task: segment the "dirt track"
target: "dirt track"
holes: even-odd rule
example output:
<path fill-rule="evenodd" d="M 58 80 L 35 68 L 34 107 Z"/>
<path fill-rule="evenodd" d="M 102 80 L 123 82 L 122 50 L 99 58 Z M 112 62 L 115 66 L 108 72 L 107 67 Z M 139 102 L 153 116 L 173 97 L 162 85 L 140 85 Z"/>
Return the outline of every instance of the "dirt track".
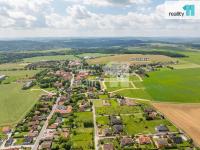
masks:
<path fill-rule="evenodd" d="M 200 104 L 175 104 L 157 103 L 152 104 L 161 112 L 165 114 L 176 126 L 180 128 L 184 131 L 199 145 L 200 145 Z"/>

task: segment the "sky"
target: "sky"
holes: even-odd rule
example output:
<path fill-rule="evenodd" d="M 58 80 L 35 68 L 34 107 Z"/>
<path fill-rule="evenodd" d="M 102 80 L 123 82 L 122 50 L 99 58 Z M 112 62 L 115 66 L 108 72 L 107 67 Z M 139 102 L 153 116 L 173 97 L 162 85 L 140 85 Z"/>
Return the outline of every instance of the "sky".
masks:
<path fill-rule="evenodd" d="M 139 37 L 153 37 L 157 36 L 168 37 L 200 37 L 200 20 L 169 20 L 164 17 L 165 6 L 164 6 L 165 0 L 0 0 L 0 38 L 37 37 Z"/>

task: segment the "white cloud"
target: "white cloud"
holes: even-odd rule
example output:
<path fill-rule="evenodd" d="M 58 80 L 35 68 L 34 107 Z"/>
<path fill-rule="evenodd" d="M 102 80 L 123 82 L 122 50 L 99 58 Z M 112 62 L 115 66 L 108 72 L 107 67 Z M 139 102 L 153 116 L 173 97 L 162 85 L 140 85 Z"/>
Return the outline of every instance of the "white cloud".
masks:
<path fill-rule="evenodd" d="M 43 13 L 50 11 L 50 3 L 53 1 L 51 0 L 0 0 L 0 15 L 1 15 L 7 18 L 7 20 L 14 20 L 12 21 L 16 23 L 15 24 L 11 23 L 7 23 L 5 27 L 22 28 L 28 28 L 33 27 L 33 26 L 38 19 L 40 17 L 37 17 L 45 14 Z"/>
<path fill-rule="evenodd" d="M 89 5 L 104 6 L 126 6 L 140 4 L 147 4 L 151 1 L 149 0 L 82 0 L 84 4 Z"/>
<path fill-rule="evenodd" d="M 67 1 L 73 1 L 74 3 L 66 6 L 66 10 L 64 9 L 62 13 L 58 13 L 54 8 L 53 1 L 55 2 L 57 0 L 0 0 L 0 34 L 5 35 L 4 29 L 9 30 L 13 32 L 13 34 L 23 33 L 23 32 L 29 34 L 35 32 L 33 35 L 40 32 L 44 35 L 47 30 L 46 36 L 51 33 L 57 36 L 58 34 L 83 35 L 87 36 L 91 35 L 96 36 L 125 36 L 123 35 L 131 36 L 135 36 L 139 34 L 147 36 L 149 35 L 160 34 L 166 35 L 170 34 L 173 35 L 186 34 L 190 33 L 194 35 L 200 33 L 200 29 L 198 27 L 200 21 L 178 20 L 166 20 L 164 17 L 164 6 L 163 4 L 156 7 L 153 12 L 148 14 L 143 11 L 129 11 L 120 14 L 120 11 L 125 7 L 118 7 L 115 9 L 119 10 L 119 13 L 116 14 L 107 12 L 105 13 L 101 13 L 96 11 L 90 7 L 87 5 L 93 5 L 94 9 L 96 5 L 101 6 L 113 6 L 115 5 L 120 6 L 125 5 L 123 6 L 138 4 L 144 4 L 150 2 L 150 0 L 64 0 Z M 80 5 L 76 3 L 81 2 Z"/>

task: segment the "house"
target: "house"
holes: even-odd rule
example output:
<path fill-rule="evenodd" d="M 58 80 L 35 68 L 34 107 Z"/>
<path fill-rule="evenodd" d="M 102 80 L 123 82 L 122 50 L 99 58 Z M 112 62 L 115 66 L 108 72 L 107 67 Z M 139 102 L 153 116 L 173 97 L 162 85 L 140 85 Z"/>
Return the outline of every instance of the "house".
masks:
<path fill-rule="evenodd" d="M 4 80 L 6 77 L 5 75 L 0 75 L 0 81 Z"/>
<path fill-rule="evenodd" d="M 182 144 L 183 143 L 183 139 L 181 137 L 173 136 L 171 137 L 170 138 L 174 144 Z"/>
<path fill-rule="evenodd" d="M 147 108 L 143 111 L 146 113 L 150 113 L 155 112 L 155 110 L 151 108 Z"/>
<path fill-rule="evenodd" d="M 108 128 L 104 129 L 103 132 L 104 136 L 111 136 L 112 134 L 112 130 Z"/>
<path fill-rule="evenodd" d="M 58 128 L 58 124 L 57 123 L 53 123 L 55 124 L 50 124 L 52 125 L 48 126 L 48 129 L 57 129 Z"/>
<path fill-rule="evenodd" d="M 161 138 L 153 140 L 155 141 L 155 144 L 158 149 L 160 149 L 165 148 L 169 146 L 168 139 L 166 138 Z"/>
<path fill-rule="evenodd" d="M 63 114 L 68 114 L 72 112 L 72 106 L 70 106 L 70 105 L 66 107 L 67 106 L 62 105 L 58 105 L 55 111 L 55 113 L 59 113 L 65 115 Z"/>
<path fill-rule="evenodd" d="M 155 127 L 156 132 L 168 132 L 169 131 L 168 127 L 167 127 L 164 125 L 160 125 Z"/>
<path fill-rule="evenodd" d="M 133 139 L 129 137 L 125 137 L 121 139 L 120 143 L 122 147 L 127 146 L 129 146 L 133 144 Z"/>
<path fill-rule="evenodd" d="M 28 134 L 29 137 L 33 137 L 33 138 L 38 136 L 39 134 L 39 132 L 37 131 L 30 131 Z"/>
<path fill-rule="evenodd" d="M 45 141 L 43 142 L 42 142 L 39 148 L 41 150 L 45 150 L 43 149 L 47 150 L 51 150 L 52 141 Z"/>
<path fill-rule="evenodd" d="M 119 105 L 121 106 L 125 106 L 126 104 L 126 100 L 124 99 L 118 99 Z"/>
<path fill-rule="evenodd" d="M 134 100 L 126 99 L 125 102 L 126 100 L 126 105 L 129 106 L 137 106 L 137 102 L 136 104 Z"/>
<path fill-rule="evenodd" d="M 32 144 L 33 140 L 33 137 L 26 136 L 24 139 L 24 141 L 23 145 L 28 145 Z"/>
<path fill-rule="evenodd" d="M 61 136 L 65 138 L 68 138 L 70 134 L 70 133 L 69 129 L 65 128 L 63 128 L 61 132 Z"/>
<path fill-rule="evenodd" d="M 5 134 L 7 134 L 11 132 L 11 131 L 10 127 L 6 126 L 2 128 L 2 132 Z"/>
<path fill-rule="evenodd" d="M 73 67 L 80 66 L 81 65 L 80 61 L 70 61 L 68 65 L 69 67 Z"/>
<path fill-rule="evenodd" d="M 82 101 L 79 106 L 79 110 L 83 112 L 84 111 L 89 107 L 90 107 L 90 103 L 86 101 Z"/>
<path fill-rule="evenodd" d="M 121 125 L 115 125 L 113 126 L 114 134 L 121 134 L 119 133 L 123 132 L 123 126 Z"/>
<path fill-rule="evenodd" d="M 152 113 L 147 113 L 146 116 L 146 120 L 155 120 L 157 118 L 158 114 L 157 112 L 150 112 Z"/>
<path fill-rule="evenodd" d="M 14 140 L 11 136 L 6 142 L 5 145 L 7 147 L 12 145 Z"/>
<path fill-rule="evenodd" d="M 121 125 L 122 123 L 122 122 L 119 116 L 110 116 L 110 124 L 113 125 Z"/>
<path fill-rule="evenodd" d="M 103 100 L 103 105 L 106 106 L 111 106 L 110 102 L 107 100 Z"/>
<path fill-rule="evenodd" d="M 25 90 L 31 88 L 34 84 L 34 82 L 32 81 L 28 81 L 28 82 L 24 84 L 22 89 Z"/>
<path fill-rule="evenodd" d="M 54 136 L 55 132 L 56 134 L 56 129 L 46 129 L 43 135 L 42 140 L 42 141 L 46 141 L 53 140 Z"/>
<path fill-rule="evenodd" d="M 103 150 L 114 150 L 114 148 L 113 144 L 104 144 L 103 146 Z"/>
<path fill-rule="evenodd" d="M 124 105 L 131 106 L 136 106 L 137 105 L 133 100 L 127 99 L 119 99 L 118 101 L 121 107 L 122 106 L 126 106 Z"/>
<path fill-rule="evenodd" d="M 143 145 L 147 144 L 151 144 L 151 138 L 148 136 L 143 136 L 143 135 L 139 137 L 138 140 L 139 144 Z"/>

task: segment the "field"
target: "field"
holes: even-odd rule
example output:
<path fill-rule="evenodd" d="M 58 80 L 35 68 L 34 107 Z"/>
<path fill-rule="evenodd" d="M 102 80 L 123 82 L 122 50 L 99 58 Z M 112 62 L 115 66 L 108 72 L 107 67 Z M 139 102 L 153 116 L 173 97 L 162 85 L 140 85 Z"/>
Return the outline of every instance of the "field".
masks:
<path fill-rule="evenodd" d="M 196 102 L 196 103 L 200 102 L 200 91 L 199 93 L 200 85 L 200 69 L 196 68 L 197 69 L 184 69 L 176 70 L 170 71 L 172 70 L 166 70 L 154 72 L 149 73 L 150 77 L 144 79 L 144 83 L 146 90 L 153 99 L 153 100 L 158 101 L 179 102 L 185 102 L 189 103 Z"/>
<path fill-rule="evenodd" d="M 36 73 L 40 71 L 41 70 L 17 70 L 15 71 L 0 71 L 0 74 L 8 76 L 6 80 L 3 82 L 16 82 L 17 80 L 21 80 L 33 77 Z"/>
<path fill-rule="evenodd" d="M 23 69 L 27 64 L 28 63 L 8 63 L 6 64 L 0 64 L 0 70 L 4 71 L 5 70 L 19 69 Z"/>
<path fill-rule="evenodd" d="M 135 114 L 130 116 L 122 116 L 123 123 L 125 124 L 125 130 L 126 128 L 125 132 L 129 135 L 134 135 L 140 133 L 147 134 L 156 133 L 155 128 L 157 125 L 161 125 L 162 124 L 167 126 L 171 132 L 175 132 L 177 131 L 176 127 L 174 127 L 171 123 L 166 120 L 156 120 L 146 121 L 142 114 L 140 112 L 139 114 Z"/>
<path fill-rule="evenodd" d="M 149 62 L 149 63 L 156 62 L 162 62 L 175 61 L 175 59 L 165 56 L 159 55 L 149 55 L 133 54 L 125 54 L 123 55 L 118 55 L 103 57 L 88 60 L 88 63 L 91 64 L 106 64 L 112 62 L 120 62 L 125 63 L 127 62 L 131 64 L 143 64 Z M 132 61 L 134 60 L 131 60 L 135 58 L 149 58 L 149 61 Z"/>
<path fill-rule="evenodd" d="M 194 51 L 196 52 L 181 52 L 181 53 L 186 55 L 187 56 L 189 57 L 179 59 L 182 60 L 192 63 L 200 65 L 200 52 L 198 51 Z"/>
<path fill-rule="evenodd" d="M 156 108 L 167 116 L 175 125 L 183 130 L 199 145 L 200 145 L 200 121 L 199 117 L 200 111 L 200 105 L 192 104 L 170 104 L 164 103 L 166 104 L 160 103 L 156 103 L 154 104 L 153 104 Z"/>
<path fill-rule="evenodd" d="M 147 93 L 143 84 L 143 81 L 140 81 L 142 80 L 137 77 L 139 76 L 133 75 L 129 77 L 128 82 L 127 81 L 125 82 L 121 81 L 117 82 L 116 83 L 117 79 L 107 78 L 103 79 L 105 80 L 105 85 L 108 92 L 113 92 L 117 94 L 119 94 L 126 97 L 134 98 L 138 98 L 151 100 L 152 99 L 150 95 Z"/>
<path fill-rule="evenodd" d="M 68 60 L 74 60 L 78 59 L 78 58 L 72 55 L 57 55 L 55 56 L 43 56 L 28 58 L 24 59 L 23 62 L 30 63 L 42 61 L 53 61 Z"/>
<path fill-rule="evenodd" d="M 82 149 L 86 150 L 87 149 L 91 149 L 92 146 L 93 148 L 93 127 L 85 127 L 84 123 L 92 123 L 93 125 L 93 117 L 92 112 L 81 112 L 79 113 L 75 113 L 75 123 L 77 127 L 78 128 L 73 129 L 73 133 L 74 133 L 71 138 L 71 140 L 73 144 L 73 148 Z"/>
<path fill-rule="evenodd" d="M 31 91 L 29 90 L 25 91 L 21 90 L 22 85 L 21 84 L 13 83 L 12 84 L 8 84 L 4 85 L 5 84 L 0 85 L 0 104 L 1 102 L 0 109 L 0 126 L 5 124 L 12 125 L 16 123 L 25 116 L 25 115 L 37 101 L 42 92 L 38 91 Z"/>
<path fill-rule="evenodd" d="M 119 94 L 125 97 L 135 98 L 142 99 L 152 100 L 152 97 L 147 93 L 145 89 L 124 89 L 126 90 L 122 90 L 115 93 L 118 94 Z"/>

